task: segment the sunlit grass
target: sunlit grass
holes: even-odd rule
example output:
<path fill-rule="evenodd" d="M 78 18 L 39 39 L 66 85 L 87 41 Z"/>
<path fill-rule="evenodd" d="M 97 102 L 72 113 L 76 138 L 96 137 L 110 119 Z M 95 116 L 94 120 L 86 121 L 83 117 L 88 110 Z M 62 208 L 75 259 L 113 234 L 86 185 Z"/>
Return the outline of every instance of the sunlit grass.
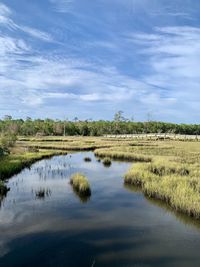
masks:
<path fill-rule="evenodd" d="M 143 191 L 147 196 L 162 200 L 166 202 L 175 209 L 183 212 L 191 216 L 198 218 L 200 217 L 200 179 L 199 181 L 200 169 L 196 170 L 196 165 L 192 166 L 177 163 L 173 163 L 169 161 L 163 162 L 154 162 L 153 164 L 149 163 L 146 164 L 138 163 L 131 167 L 125 176 L 125 183 L 130 184 L 136 185 L 140 186 Z"/>
<path fill-rule="evenodd" d="M 50 157 L 54 155 L 60 154 L 63 152 L 59 151 L 42 151 L 33 153 L 29 152 L 24 152 L 23 150 L 23 152 L 15 154 L 11 154 L 7 156 L 1 157 L 0 162 L 0 180 L 6 179 L 19 172 L 23 169 L 23 168 L 28 167 L 35 162 L 44 158 L 46 158 Z"/>
<path fill-rule="evenodd" d="M 146 155 L 141 155 L 130 152 L 123 151 L 123 147 L 122 149 L 121 147 L 122 151 L 115 150 L 109 149 L 99 149 L 95 150 L 95 156 L 100 157 L 107 157 L 118 160 L 134 161 L 138 162 L 149 162 L 151 161 L 151 157 L 145 156 Z"/>
<path fill-rule="evenodd" d="M 89 196 L 91 195 L 91 191 L 89 182 L 87 178 L 87 177 L 80 173 L 75 173 L 77 174 L 73 174 L 70 180 L 71 185 L 72 185 L 76 192 L 80 194 L 81 195 Z"/>
<path fill-rule="evenodd" d="M 122 160 L 134 162 L 132 167 L 125 176 L 125 183 L 132 184 L 140 187 L 143 192 L 150 197 L 163 200 L 174 208 L 195 217 L 200 218 L 200 142 L 196 142 L 164 140 L 163 141 L 147 140 L 113 139 L 102 137 L 83 137 L 78 136 L 74 137 L 44 137 L 18 138 L 17 146 L 13 149 L 13 153 L 0 159 L 0 179 L 5 179 L 18 172 L 23 168 L 30 165 L 37 160 L 53 155 L 62 151 L 81 151 L 94 150 L 98 161 L 103 160 L 106 158 L 117 160 Z M 20 150 L 22 147 L 25 151 L 21 153 Z M 82 184 L 80 179 L 78 184 Z"/>

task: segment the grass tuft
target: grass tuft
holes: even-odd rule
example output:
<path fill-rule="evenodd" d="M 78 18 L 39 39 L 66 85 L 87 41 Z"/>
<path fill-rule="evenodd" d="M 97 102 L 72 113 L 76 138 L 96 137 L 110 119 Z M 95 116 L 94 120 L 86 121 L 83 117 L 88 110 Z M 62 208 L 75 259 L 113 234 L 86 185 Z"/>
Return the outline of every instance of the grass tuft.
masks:
<path fill-rule="evenodd" d="M 85 157 L 84 160 L 86 162 L 91 162 L 93 160 L 89 157 Z"/>
<path fill-rule="evenodd" d="M 104 166 L 108 167 L 111 166 L 112 162 L 110 158 L 107 157 L 103 159 L 103 162 Z"/>
<path fill-rule="evenodd" d="M 74 187 L 72 188 L 78 193 L 83 196 L 89 196 L 91 195 L 91 191 L 89 182 L 87 178 L 87 177 L 80 173 L 77 173 L 73 175 L 72 176 L 70 180 L 70 184 Z"/>

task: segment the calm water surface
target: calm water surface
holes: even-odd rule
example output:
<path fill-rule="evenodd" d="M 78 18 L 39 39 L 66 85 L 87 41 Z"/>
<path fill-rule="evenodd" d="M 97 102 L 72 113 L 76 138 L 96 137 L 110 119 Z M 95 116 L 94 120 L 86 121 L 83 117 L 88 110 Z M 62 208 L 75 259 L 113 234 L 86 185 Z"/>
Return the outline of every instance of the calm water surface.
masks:
<path fill-rule="evenodd" d="M 111 167 L 107 168 L 97 161 L 91 152 L 62 156 L 58 156 L 36 163 L 29 169 L 23 171 L 9 180 L 8 184 L 11 189 L 1 202 L 0 213 L 0 266 L 18 266 L 22 267 L 49 266 L 85 267 L 98 266 L 122 266 L 145 267 L 149 266 L 192 267 L 200 266 L 200 236 L 199 225 L 182 217 L 178 217 L 166 208 L 152 201 L 147 200 L 140 191 L 137 191 L 133 188 L 126 188 L 123 184 L 123 175 L 128 169 L 131 164 L 123 162 L 113 162 Z M 69 183 L 70 175 L 76 172 L 82 172 L 87 176 L 91 184 L 92 196 L 88 199 L 80 199 L 73 191 Z M 92 157 L 92 162 L 84 162 L 85 155 Z M 38 190 L 45 190 L 44 197 L 37 194 Z"/>

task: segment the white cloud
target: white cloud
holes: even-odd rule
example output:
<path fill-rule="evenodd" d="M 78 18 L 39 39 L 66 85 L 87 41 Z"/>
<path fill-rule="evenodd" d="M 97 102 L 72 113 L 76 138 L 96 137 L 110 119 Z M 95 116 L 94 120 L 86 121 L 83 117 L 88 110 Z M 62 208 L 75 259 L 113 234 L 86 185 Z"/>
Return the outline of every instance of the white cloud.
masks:
<path fill-rule="evenodd" d="M 7 36 L 0 36 L 0 56 L 2 56 L 11 53 L 19 54 L 24 53 L 24 52 L 29 50 L 29 48 L 27 44 L 21 39 L 18 39 Z M 3 63 L 2 61 L 0 64 Z"/>
<path fill-rule="evenodd" d="M 156 28 L 154 34 L 136 34 L 131 40 L 137 44 L 139 41 L 140 47 L 140 52 L 146 56 L 146 63 L 149 68 L 149 72 L 143 78 L 146 82 L 160 87 L 167 88 L 166 94 L 170 97 L 177 99 L 177 108 L 181 108 L 179 106 L 184 105 L 185 109 L 191 109 L 190 104 L 193 103 L 193 107 L 197 112 L 199 108 L 196 104 L 196 100 L 200 98 L 199 90 L 200 78 L 200 70 L 199 66 L 200 58 L 200 28 L 180 26 L 175 26 L 173 27 L 164 27 Z"/>
<path fill-rule="evenodd" d="M 40 31 L 40 30 L 25 26 L 18 26 L 18 28 L 31 36 L 35 38 L 39 39 L 43 41 L 49 42 L 53 42 L 54 41 L 51 35 L 43 31 Z"/>
<path fill-rule="evenodd" d="M 0 27 L 3 26 L 5 26 L 13 30 L 20 30 L 33 37 L 39 39 L 43 41 L 49 42 L 53 42 L 53 39 L 51 35 L 45 32 L 28 26 L 20 25 L 14 22 L 11 17 L 12 15 L 12 10 L 7 6 L 1 3 L 0 4 Z"/>

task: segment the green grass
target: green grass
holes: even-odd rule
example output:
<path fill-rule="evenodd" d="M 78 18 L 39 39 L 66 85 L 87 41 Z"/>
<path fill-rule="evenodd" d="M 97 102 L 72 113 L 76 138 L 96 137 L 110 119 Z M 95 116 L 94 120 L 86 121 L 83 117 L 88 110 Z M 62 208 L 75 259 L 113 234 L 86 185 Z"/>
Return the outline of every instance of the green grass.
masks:
<path fill-rule="evenodd" d="M 53 155 L 57 155 L 63 153 L 59 151 L 43 151 L 41 152 L 36 152 L 34 153 L 26 152 L 18 154 L 12 154 L 0 158 L 0 180 L 3 180 L 9 178 L 13 175 L 18 173 L 24 168 L 29 167 L 35 162 L 42 159 L 52 157 Z"/>
<path fill-rule="evenodd" d="M 83 196 L 89 196 L 91 195 L 91 191 L 89 182 L 87 178 L 87 177 L 80 173 L 77 173 L 73 175 L 72 176 L 70 180 L 70 182 L 76 192 Z"/>
<path fill-rule="evenodd" d="M 6 194 L 10 189 L 6 186 L 4 182 L 0 180 L 0 196 L 2 196 L 6 195 Z"/>

